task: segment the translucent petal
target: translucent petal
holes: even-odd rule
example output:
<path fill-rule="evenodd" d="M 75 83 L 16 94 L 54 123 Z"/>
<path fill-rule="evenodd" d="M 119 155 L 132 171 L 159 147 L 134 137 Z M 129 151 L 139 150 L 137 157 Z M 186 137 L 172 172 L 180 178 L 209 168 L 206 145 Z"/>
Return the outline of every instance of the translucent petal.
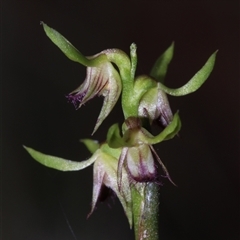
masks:
<path fill-rule="evenodd" d="M 213 69 L 215 62 L 217 51 L 212 54 L 204 65 L 188 82 L 183 86 L 179 88 L 175 89 L 171 89 L 160 83 L 161 89 L 167 93 L 168 94 L 174 96 L 181 96 L 189 94 L 195 91 L 200 88 L 202 84 L 206 81 Z"/>
<path fill-rule="evenodd" d="M 58 32 L 52 28 L 51 28 L 46 24 L 42 22 L 40 23 L 42 24 L 46 34 L 55 45 L 60 48 L 61 51 L 71 60 L 87 66 L 91 65 L 89 60 L 84 56 L 64 37 Z"/>
<path fill-rule="evenodd" d="M 90 158 L 87 160 L 80 162 L 73 161 L 69 160 L 54 156 L 48 155 L 45 154 L 28 147 L 24 146 L 23 146 L 27 151 L 35 160 L 44 165 L 50 168 L 53 168 L 57 170 L 64 171 L 77 171 L 83 169 L 87 167 L 96 161 L 96 158 L 97 154 L 95 154 Z"/>
<path fill-rule="evenodd" d="M 104 73 L 108 79 L 107 85 L 105 86 L 103 91 L 101 95 L 105 96 L 104 97 L 104 100 L 102 108 L 97 120 L 97 121 L 92 134 L 94 134 L 99 127 L 102 123 L 103 121 L 109 114 L 117 102 L 122 90 L 122 84 L 121 79 L 118 73 L 111 63 L 106 63 L 105 66 L 105 71 Z"/>

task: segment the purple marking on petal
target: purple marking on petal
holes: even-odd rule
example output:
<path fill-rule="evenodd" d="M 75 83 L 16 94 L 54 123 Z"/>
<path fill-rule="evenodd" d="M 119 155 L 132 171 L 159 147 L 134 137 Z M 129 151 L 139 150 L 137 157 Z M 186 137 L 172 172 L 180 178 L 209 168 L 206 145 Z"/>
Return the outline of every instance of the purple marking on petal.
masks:
<path fill-rule="evenodd" d="M 101 72 L 96 80 L 96 84 L 94 89 L 95 93 L 95 95 L 96 95 L 100 96 L 102 91 L 106 86 L 109 81 L 109 79 L 104 78 L 103 73 Z"/>
<path fill-rule="evenodd" d="M 153 173 L 149 174 L 148 175 L 143 177 L 144 176 L 138 176 L 138 177 L 131 175 L 131 172 L 130 174 L 131 176 L 134 181 L 139 182 L 156 182 L 157 177 L 157 173 Z"/>
<path fill-rule="evenodd" d="M 74 105 L 75 109 L 78 109 L 79 107 L 79 103 L 81 103 L 83 99 L 86 94 L 87 91 L 82 92 L 84 93 L 79 93 L 81 92 L 74 94 L 75 93 L 67 95 L 66 97 L 68 100 L 68 102 L 72 103 Z"/>
<path fill-rule="evenodd" d="M 147 165 L 148 163 L 145 162 L 145 158 L 144 160 L 143 157 L 141 153 L 141 151 L 139 151 L 139 157 L 138 168 L 138 172 L 137 176 L 132 174 L 132 173 L 128 165 L 127 171 L 128 169 L 128 173 L 135 182 L 142 182 L 140 183 L 147 182 L 156 182 L 157 176 L 157 172 L 155 168 L 154 172 L 150 172 Z"/>

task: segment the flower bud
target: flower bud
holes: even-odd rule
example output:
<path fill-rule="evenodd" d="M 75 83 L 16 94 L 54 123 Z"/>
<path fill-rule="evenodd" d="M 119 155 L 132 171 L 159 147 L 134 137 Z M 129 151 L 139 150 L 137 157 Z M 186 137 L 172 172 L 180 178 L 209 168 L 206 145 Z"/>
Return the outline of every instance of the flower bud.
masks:
<path fill-rule="evenodd" d="M 141 144 L 141 145 L 134 147 L 132 147 L 128 148 L 126 155 L 126 159 L 127 171 L 128 169 L 130 175 L 135 181 L 140 182 L 151 182 L 156 180 L 156 169 L 153 156 L 149 147 L 147 144 Z"/>
<path fill-rule="evenodd" d="M 159 82 L 156 86 L 148 90 L 142 97 L 139 104 L 138 113 L 140 117 L 148 118 L 150 122 L 151 125 L 154 120 L 158 123 L 163 127 L 165 127 L 171 122 L 173 117 L 172 113 L 167 97 L 166 93 L 160 88 Z"/>

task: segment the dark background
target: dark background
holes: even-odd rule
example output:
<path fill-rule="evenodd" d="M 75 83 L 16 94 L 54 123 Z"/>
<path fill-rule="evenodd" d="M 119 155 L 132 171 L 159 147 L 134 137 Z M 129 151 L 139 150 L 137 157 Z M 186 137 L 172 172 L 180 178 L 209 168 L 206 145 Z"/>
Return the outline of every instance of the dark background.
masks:
<path fill-rule="evenodd" d="M 22 148 L 22 143 L 46 153 L 80 161 L 91 156 L 84 146 L 79 143 L 79 139 L 89 137 L 92 131 L 101 107 L 102 99 L 96 98 L 76 112 L 63 96 L 78 87 L 85 77 L 85 68 L 67 59 L 50 41 L 45 35 L 39 23 L 43 21 L 60 32 L 76 46 L 83 54 L 92 55 L 108 48 L 119 48 L 128 53 L 130 44 L 136 42 L 138 49 L 138 74 L 148 73 L 155 60 L 174 40 L 176 44 L 175 55 L 166 79 L 166 84 L 170 87 L 179 87 L 189 80 L 215 50 L 219 49 L 215 68 L 210 77 L 201 89 L 195 93 L 181 98 L 169 97 L 173 112 L 179 109 L 183 125 L 180 138 L 160 144 L 156 147 L 160 156 L 178 187 L 174 187 L 166 180 L 161 190 L 161 200 L 159 217 L 160 239 L 167 240 L 192 240 L 239 239 L 239 67 L 239 1 L 230 0 L 186 1 L 109 1 L 53 0 L 30 1 L 6 0 L 1 2 L 2 17 L 1 40 L 2 61 L 1 136 L 2 159 L 1 168 L 2 189 L 1 194 L 1 240 L 56 240 L 133 239 L 133 232 L 129 230 L 127 220 L 117 199 L 109 199 L 105 204 L 99 204 L 97 209 L 90 218 L 85 220 L 90 208 L 92 189 L 92 166 L 80 172 L 63 173 L 44 167 L 33 160 Z M 92 138 L 104 140 L 107 129 L 110 124 L 123 120 L 119 104 Z M 69 224 L 73 230 L 75 238 L 71 232 Z"/>

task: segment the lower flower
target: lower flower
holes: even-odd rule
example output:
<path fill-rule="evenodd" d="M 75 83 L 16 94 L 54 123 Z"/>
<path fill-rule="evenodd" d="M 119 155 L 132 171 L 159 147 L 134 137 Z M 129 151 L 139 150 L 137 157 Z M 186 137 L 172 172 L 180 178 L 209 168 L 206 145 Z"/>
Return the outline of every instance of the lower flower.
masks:
<path fill-rule="evenodd" d="M 63 171 L 74 171 L 81 170 L 93 164 L 93 194 L 92 199 L 91 210 L 88 216 L 92 214 L 98 201 L 101 197 L 101 192 L 105 186 L 106 187 L 109 188 L 115 193 L 122 205 L 129 222 L 131 228 L 132 226 L 132 203 L 130 186 L 128 174 L 124 167 L 121 170 L 121 188 L 119 188 L 118 183 L 117 171 L 118 167 L 118 160 L 121 153 L 121 149 L 113 149 L 109 147 L 106 143 L 100 145 L 95 141 L 88 139 L 81 140 L 86 146 L 93 154 L 89 159 L 81 162 L 77 162 L 49 155 L 44 154 L 33 149 L 28 147 L 24 147 L 32 157 L 40 163 L 48 167 Z"/>
<path fill-rule="evenodd" d="M 154 136 L 141 126 L 141 122 L 139 118 L 131 117 L 126 120 L 123 126 L 124 132 L 123 136 L 120 135 L 120 131 L 118 125 L 114 125 L 110 128 L 107 136 L 107 140 L 110 147 L 117 149 L 121 147 L 122 151 L 118 163 L 118 182 L 119 188 L 121 188 L 122 178 L 122 170 L 126 169 L 129 175 L 130 179 L 136 182 L 153 182 L 157 180 L 157 172 L 155 162 L 159 163 L 167 178 L 175 185 L 171 179 L 166 167 L 164 165 L 159 157 L 155 151 L 152 145 L 168 139 L 172 138 L 177 134 L 181 127 L 181 122 L 177 112 L 171 121 L 161 133 L 156 136 Z"/>

